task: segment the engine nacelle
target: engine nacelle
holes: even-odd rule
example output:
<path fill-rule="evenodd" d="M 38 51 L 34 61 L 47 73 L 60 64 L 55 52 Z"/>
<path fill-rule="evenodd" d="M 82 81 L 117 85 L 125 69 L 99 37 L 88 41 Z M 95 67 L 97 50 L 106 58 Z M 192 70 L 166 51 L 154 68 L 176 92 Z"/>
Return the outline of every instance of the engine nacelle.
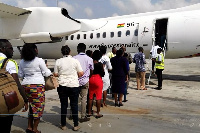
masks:
<path fill-rule="evenodd" d="M 51 42 L 49 41 L 59 40 L 59 38 L 69 35 L 76 32 L 80 30 L 81 26 L 80 22 L 70 17 L 66 9 L 57 7 L 35 7 L 24 9 L 19 8 L 7 5 L 0 3 L 0 38 L 3 39 L 15 39 L 20 38 L 26 43 Z"/>

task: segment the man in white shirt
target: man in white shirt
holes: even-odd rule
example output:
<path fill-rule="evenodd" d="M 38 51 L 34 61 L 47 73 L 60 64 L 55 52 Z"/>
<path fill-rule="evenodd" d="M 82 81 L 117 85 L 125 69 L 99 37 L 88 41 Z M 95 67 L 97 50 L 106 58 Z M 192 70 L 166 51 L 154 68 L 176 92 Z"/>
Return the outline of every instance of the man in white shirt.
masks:
<path fill-rule="evenodd" d="M 152 60 L 152 73 L 154 73 L 155 59 L 156 61 L 157 53 L 157 49 L 160 48 L 158 44 L 154 45 L 156 46 L 152 46 L 152 48 L 150 52 Z"/>

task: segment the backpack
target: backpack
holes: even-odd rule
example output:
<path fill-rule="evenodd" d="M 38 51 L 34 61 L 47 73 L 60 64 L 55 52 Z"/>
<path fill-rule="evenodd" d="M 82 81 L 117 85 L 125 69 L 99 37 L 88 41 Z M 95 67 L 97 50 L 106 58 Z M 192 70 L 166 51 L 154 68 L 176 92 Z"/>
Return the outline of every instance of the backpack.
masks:
<path fill-rule="evenodd" d="M 17 83 L 16 83 L 11 74 L 9 74 L 6 70 L 6 66 L 9 60 L 6 57 L 3 62 L 0 71 L 0 115 L 1 117 L 6 116 L 10 115 L 8 114 L 13 114 L 17 112 L 22 109 L 24 105 L 24 101 L 18 89 Z"/>

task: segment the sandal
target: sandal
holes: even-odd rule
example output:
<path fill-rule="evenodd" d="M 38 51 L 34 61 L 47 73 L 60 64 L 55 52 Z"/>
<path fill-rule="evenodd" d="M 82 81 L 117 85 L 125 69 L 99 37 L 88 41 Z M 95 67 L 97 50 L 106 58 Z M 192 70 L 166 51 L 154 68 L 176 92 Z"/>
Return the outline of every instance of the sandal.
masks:
<path fill-rule="evenodd" d="M 123 105 L 120 101 L 118 105 L 120 108 L 120 106 L 124 106 Z"/>
<path fill-rule="evenodd" d="M 92 114 L 87 114 L 87 118 L 88 117 L 92 116 Z"/>
<path fill-rule="evenodd" d="M 143 88 L 145 89 L 141 89 L 143 90 L 147 90 L 147 88 Z"/>
<path fill-rule="evenodd" d="M 96 118 L 97 119 L 103 117 L 102 113 L 101 115 L 96 115 L 95 119 Z"/>
<path fill-rule="evenodd" d="M 33 131 L 27 128 L 26 131 L 26 133 L 32 133 Z"/>
<path fill-rule="evenodd" d="M 105 103 L 101 103 L 101 107 L 103 107 L 103 106 L 107 107 L 107 104 Z"/>
<path fill-rule="evenodd" d="M 118 106 L 119 106 L 117 101 L 116 103 L 115 101 L 115 107 Z"/>
<path fill-rule="evenodd" d="M 41 131 L 37 131 L 39 130 L 36 131 L 32 131 L 32 133 L 41 133 Z"/>

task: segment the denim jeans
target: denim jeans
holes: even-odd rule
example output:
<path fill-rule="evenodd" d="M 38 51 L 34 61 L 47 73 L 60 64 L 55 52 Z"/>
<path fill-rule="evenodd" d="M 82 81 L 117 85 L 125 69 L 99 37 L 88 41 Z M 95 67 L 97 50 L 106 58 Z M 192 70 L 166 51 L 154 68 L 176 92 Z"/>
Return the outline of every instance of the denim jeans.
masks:
<path fill-rule="evenodd" d="M 57 91 L 59 95 L 61 106 L 61 125 L 64 126 L 66 125 L 66 117 L 67 113 L 68 101 L 68 97 L 70 100 L 70 104 L 72 112 L 72 116 L 74 124 L 74 127 L 78 126 L 78 101 L 79 91 L 79 87 L 70 87 L 62 86 L 60 85 L 57 89 Z"/>

